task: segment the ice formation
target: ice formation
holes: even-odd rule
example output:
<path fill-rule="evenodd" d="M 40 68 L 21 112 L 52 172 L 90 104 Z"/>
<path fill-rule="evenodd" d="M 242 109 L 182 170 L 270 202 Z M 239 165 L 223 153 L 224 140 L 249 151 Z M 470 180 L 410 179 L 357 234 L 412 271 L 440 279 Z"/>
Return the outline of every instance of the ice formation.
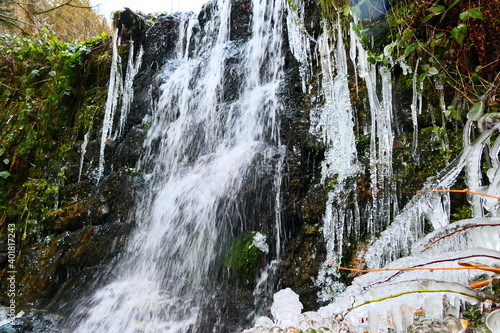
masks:
<path fill-rule="evenodd" d="M 262 316 L 253 328 L 244 332 L 305 332 L 310 329 L 321 332 L 404 332 L 415 325 L 414 320 L 417 313 L 423 313 L 426 318 L 438 321 L 443 330 L 457 332 L 461 330 L 459 319 L 464 304 L 480 304 L 484 299 L 483 295 L 466 285 L 479 276 L 486 279 L 493 277 L 495 273 L 472 265 L 500 267 L 500 221 L 497 217 L 499 210 L 498 197 L 500 193 L 500 138 L 498 134 L 500 123 L 480 119 L 478 123 L 489 121 L 489 128 L 483 127 L 479 137 L 471 134 L 477 120 L 468 120 L 465 126 L 463 152 L 435 177 L 430 177 L 420 192 L 398 213 L 391 211 L 397 204 L 392 187 L 392 154 L 394 135 L 392 131 L 392 74 L 388 68 L 369 62 L 367 52 L 351 26 L 349 54 L 355 74 L 365 81 L 372 119 L 369 133 L 371 137 L 370 154 L 371 188 L 374 194 L 373 214 L 391 225 L 370 225 L 371 231 L 383 231 L 364 255 L 369 269 L 376 270 L 357 277 L 349 287 L 335 297 L 333 302 L 315 312 L 299 313 L 299 300 L 289 288 L 276 293 L 273 308 L 274 321 Z M 347 73 L 343 68 L 346 57 L 341 30 L 338 26 L 334 37 L 324 35 L 317 41 L 323 77 L 322 85 L 325 98 L 324 109 L 312 111 L 312 132 L 322 138 L 327 147 L 322 168 L 322 181 L 336 180 L 329 194 L 323 221 L 328 258 L 334 261 L 341 256 L 342 230 L 355 227 L 360 217 L 346 212 L 345 197 L 354 190 L 344 180 L 356 174 L 356 152 L 350 144 L 352 110 L 350 106 L 349 94 L 342 89 Z M 459 174 L 465 174 L 467 189 L 488 195 L 467 194 L 473 213 L 472 219 L 450 223 L 450 197 L 446 190 L 452 189 Z M 413 95 L 411 107 L 412 120 L 415 134 L 412 148 L 413 156 L 416 160 L 418 123 L 417 118 L 422 109 L 421 87 L 415 74 L 413 81 Z M 290 34 L 295 55 L 300 62 L 307 54 L 309 40 L 300 34 L 300 18 L 293 19 L 299 24 Z M 329 278 L 335 275 L 335 268 L 326 262 L 318 277 L 325 296 L 336 287 Z M 425 225 L 430 225 L 434 231 L 425 235 Z M 301 1 L 294 1 L 300 15 Z M 408 66 L 400 64 L 404 71 L 412 72 Z M 386 49 L 386 57 L 390 59 L 390 49 Z M 338 111 L 346 118 L 339 120 Z M 282 301 L 287 294 L 289 303 Z M 447 108 L 441 102 L 442 111 Z"/>
<path fill-rule="evenodd" d="M 268 253 L 269 251 L 269 246 L 266 241 L 267 239 L 267 237 L 263 234 L 259 232 L 256 232 L 254 235 L 252 245 L 256 247 L 261 251 L 265 253 Z"/>
<path fill-rule="evenodd" d="M 103 177 L 105 160 L 105 149 L 107 145 L 112 145 L 114 141 L 122 135 L 127 119 L 131 103 L 133 99 L 133 91 L 132 87 L 134 79 L 142 64 L 143 49 L 142 45 L 136 55 L 134 48 L 134 44 L 133 40 L 129 40 L 129 56 L 125 78 L 123 80 L 121 58 L 118 51 L 121 41 L 119 36 L 118 29 L 115 29 L 112 42 L 113 48 L 110 77 L 107 99 L 101 133 L 99 162 L 97 172 L 97 179 Z M 116 116 L 119 110 L 118 126 L 114 126 Z M 82 148 L 82 160 L 84 152 Z M 113 134 L 113 127 L 115 127 L 115 131 Z"/>
<path fill-rule="evenodd" d="M 299 296 L 289 288 L 287 288 L 277 292 L 274 296 L 274 301 L 272 306 L 271 311 L 276 323 L 283 329 L 290 327 L 296 327 L 298 324 L 303 306 L 302 305 L 299 300 Z"/>

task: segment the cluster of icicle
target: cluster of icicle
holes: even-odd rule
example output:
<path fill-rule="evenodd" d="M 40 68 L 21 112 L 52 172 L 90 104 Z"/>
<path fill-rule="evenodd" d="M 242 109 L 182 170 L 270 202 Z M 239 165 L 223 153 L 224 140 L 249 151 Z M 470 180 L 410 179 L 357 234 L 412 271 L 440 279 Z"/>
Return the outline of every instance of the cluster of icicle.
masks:
<path fill-rule="evenodd" d="M 490 279 L 494 276 L 493 272 L 471 269 L 456 269 L 467 263 L 492 267 L 498 266 L 500 262 L 500 218 L 484 217 L 464 220 L 439 228 L 414 244 L 410 255 L 391 262 L 386 268 L 392 269 L 366 273 L 356 278 L 353 283 L 331 303 L 315 312 L 301 313 L 302 307 L 298 296 L 291 289 L 284 289 L 275 294 L 272 310 L 274 321 L 266 317 L 259 318 L 252 329 L 244 333 L 283 332 L 429 332 L 427 325 L 434 324 L 433 332 L 463 332 L 465 328 L 459 320 L 461 312 L 467 303 L 480 306 L 481 309 L 488 309 L 491 305 L 480 292 L 466 285 L 480 275 L 484 279 Z M 416 270 L 400 270 L 396 268 L 413 268 Z M 426 324 L 418 321 L 425 317 Z"/>
<path fill-rule="evenodd" d="M 135 78 L 142 64 L 143 49 L 142 44 L 136 53 L 134 47 L 134 42 L 131 37 L 129 44 L 129 56 L 124 79 L 122 75 L 122 64 L 118 49 L 121 43 L 121 39 L 116 28 L 113 38 L 113 48 L 109 86 L 101 135 L 99 162 L 95 177 L 99 181 L 104 174 L 105 156 L 105 149 L 107 145 L 111 145 L 113 141 L 120 137 L 124 134 L 125 126 L 128 116 L 133 98 L 133 91 L 132 86 Z M 82 175 L 85 154 L 90 135 L 90 131 L 85 134 L 81 149 L 81 154 L 79 170 L 79 182 Z"/>
<path fill-rule="evenodd" d="M 303 312 L 298 295 L 288 288 L 275 294 L 271 312 L 274 320 L 267 317 L 258 318 L 253 328 L 244 333 L 282 332 L 462 332 L 466 329 L 459 320 L 465 304 L 481 305 L 480 309 L 489 309 L 482 293 L 467 286 L 474 278 L 491 279 L 495 273 L 477 269 L 465 269 L 467 264 L 473 264 L 494 267 L 500 266 L 500 225 L 498 199 L 467 193 L 474 218 L 450 223 L 450 193 L 428 191 L 451 189 L 460 173 L 464 172 L 469 190 L 496 196 L 500 196 L 500 138 L 498 134 L 500 123 L 495 124 L 472 141 L 473 120 L 468 120 L 464 132 L 464 148 L 462 154 L 435 177 L 429 179 L 420 193 L 416 194 L 368 250 L 365 259 L 369 270 L 388 268 L 369 272 L 354 279 L 353 284 L 336 296 L 331 303 L 315 312 Z M 335 46 L 331 51 L 326 33 L 317 43 L 322 67 L 325 107 L 312 113 L 312 131 L 324 140 L 328 148 L 323 168 L 323 180 L 336 174 L 339 183 L 329 195 L 324 221 L 324 230 L 329 259 L 320 275 L 334 275 L 331 262 L 341 257 L 342 230 L 355 220 L 349 221 L 338 212 L 343 206 L 337 192 L 344 190 L 341 180 L 357 174 L 356 154 L 353 141 L 352 108 L 346 90 L 346 77 L 345 52 L 339 26 Z M 392 175 L 391 88 L 391 72 L 368 63 L 366 54 L 351 27 L 351 58 L 359 75 L 367 84 L 372 116 L 371 141 L 372 180 L 374 184 L 389 184 Z M 297 5 L 297 10 L 290 11 L 290 20 L 300 27 L 288 33 L 292 50 L 305 69 L 304 57 L 310 56 L 307 35 L 301 28 L 303 5 Z M 415 133 L 419 129 L 416 120 L 422 104 L 419 88 L 415 79 L 412 110 Z M 391 197 L 386 199 L 376 211 L 390 215 Z M 424 227 L 428 221 L 435 230 L 425 236 Z M 377 94 L 377 74 L 382 84 L 381 100 Z M 485 160 L 489 160 L 486 180 L 482 172 Z M 427 324 L 419 322 L 424 317 Z"/>
<path fill-rule="evenodd" d="M 324 102 L 311 110 L 311 133 L 322 140 L 326 147 L 325 158 L 321 166 L 321 182 L 332 189 L 328 194 L 323 226 L 328 256 L 336 260 L 341 258 L 344 231 L 357 233 L 361 225 L 359 206 L 349 210 L 351 203 L 346 201 L 350 193 L 356 196 L 356 187 L 349 181 L 361 172 L 357 154 L 355 136 L 359 130 L 370 136 L 370 185 L 373 199 L 369 211 L 371 215 L 367 222 L 370 233 L 381 232 L 385 227 L 397 200 L 392 189 L 392 155 L 394 135 L 392 131 L 392 84 L 391 71 L 386 67 L 373 64 L 368 61 L 368 53 L 351 26 L 350 30 L 349 49 L 347 49 L 343 30 L 341 25 L 340 14 L 335 26 L 330 27 L 327 22 L 323 22 L 323 32 L 316 41 L 309 35 L 304 27 L 305 10 L 303 1 L 295 1 L 293 8 L 289 8 L 288 25 L 289 38 L 291 50 L 300 65 L 300 73 L 302 77 L 302 86 L 305 93 L 308 89 L 308 80 L 312 78 L 311 64 L 312 54 L 317 54 L 321 70 L 320 95 Z M 371 117 L 371 128 L 356 129 L 354 119 L 355 111 L 351 102 L 351 93 L 349 88 L 348 65 L 350 60 L 358 77 L 365 82 Z M 344 287 L 334 282 L 338 276 L 330 263 L 325 261 L 318 277 L 317 283 L 322 289 L 321 300 L 329 300 Z M 316 49 L 311 51 L 311 43 L 316 45 Z M 415 105 L 415 113 L 420 109 Z M 420 100 L 416 97 L 416 103 Z"/>

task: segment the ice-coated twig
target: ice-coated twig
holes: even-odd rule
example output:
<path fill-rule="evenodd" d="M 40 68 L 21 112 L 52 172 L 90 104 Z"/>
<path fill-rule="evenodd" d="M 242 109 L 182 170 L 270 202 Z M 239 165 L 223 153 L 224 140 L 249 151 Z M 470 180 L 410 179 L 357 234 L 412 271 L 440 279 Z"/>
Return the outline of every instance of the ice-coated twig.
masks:
<path fill-rule="evenodd" d="M 362 306 L 377 302 L 380 302 L 385 300 L 394 298 L 410 294 L 421 293 L 454 293 L 470 297 L 476 299 L 480 301 L 482 300 L 482 297 L 476 295 L 470 294 L 464 292 L 453 290 L 411 290 L 413 291 L 408 291 L 384 297 L 377 299 L 365 301 L 365 302 L 355 306 L 348 309 L 346 310 L 349 312 L 353 310 Z"/>
<path fill-rule="evenodd" d="M 466 226 L 462 228 L 455 230 L 452 232 L 440 237 L 432 242 L 431 241 L 430 245 L 425 248 L 421 251 L 422 253 L 426 251 L 432 247 L 435 243 L 439 242 L 439 241 L 451 236 L 456 233 L 464 231 L 471 228 L 482 227 L 497 227 L 500 225 L 496 224 L 476 224 L 474 225 Z"/>
<path fill-rule="evenodd" d="M 500 268 L 488 266 L 469 263 L 458 263 L 462 267 L 419 267 L 422 265 L 418 265 L 413 267 L 387 268 L 375 269 L 365 269 L 367 270 L 351 268 L 343 267 L 336 263 L 330 259 L 330 262 L 339 269 L 344 270 L 357 272 L 364 273 L 372 272 L 389 271 L 399 271 L 422 270 L 434 271 L 437 270 L 451 270 L 474 269 L 485 270 L 493 272 L 500 274 Z M 454 260 L 461 260 L 458 258 Z M 491 257 L 490 255 L 485 257 Z M 470 256 L 473 257 L 478 257 L 476 256 Z"/>

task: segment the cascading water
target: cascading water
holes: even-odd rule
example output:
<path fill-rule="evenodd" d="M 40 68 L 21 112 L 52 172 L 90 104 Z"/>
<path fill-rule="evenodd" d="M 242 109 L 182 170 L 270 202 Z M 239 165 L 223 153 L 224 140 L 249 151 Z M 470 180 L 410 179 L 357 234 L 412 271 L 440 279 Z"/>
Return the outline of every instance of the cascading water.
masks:
<path fill-rule="evenodd" d="M 156 107 L 144 122 L 149 124 L 142 158 L 137 168 L 143 172 L 147 190 L 138 204 L 133 219 L 137 221 L 136 229 L 130 237 L 126 250 L 110 281 L 95 293 L 85 305 L 78 308 L 70 325 L 71 332 L 197 332 L 221 330 L 222 322 L 207 323 L 202 312 L 205 305 L 215 306 L 216 277 L 224 271 L 224 256 L 234 236 L 258 228 L 268 231 L 277 241 L 273 256 L 280 252 L 279 195 L 281 154 L 277 116 L 280 106 L 277 96 L 282 76 L 282 10 L 280 1 L 257 1 L 253 2 L 252 35 L 245 43 L 230 41 L 231 1 L 221 0 L 212 5 L 212 18 L 201 27 L 195 16 L 186 14 L 178 15 L 180 33 L 174 55 L 157 74 L 161 94 Z M 258 188 L 258 202 L 270 202 L 276 210 L 273 226 L 265 226 L 264 218 L 260 218 L 258 203 L 252 208 L 252 202 L 241 202 L 251 186 Z M 237 85 L 227 88 L 228 75 L 240 80 Z M 103 139 L 111 133 L 111 128 L 104 127 Z M 234 64 L 226 70 L 231 59 Z M 122 129 L 121 121 L 117 133 Z"/>

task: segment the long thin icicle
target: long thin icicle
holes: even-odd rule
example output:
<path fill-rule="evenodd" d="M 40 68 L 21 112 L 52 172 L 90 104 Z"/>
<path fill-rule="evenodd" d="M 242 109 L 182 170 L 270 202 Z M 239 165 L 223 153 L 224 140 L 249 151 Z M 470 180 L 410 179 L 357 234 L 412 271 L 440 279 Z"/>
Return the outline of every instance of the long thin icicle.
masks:
<path fill-rule="evenodd" d="M 104 174 L 106 146 L 112 145 L 115 140 L 123 135 L 125 126 L 133 97 L 133 85 L 134 79 L 142 64 L 143 49 L 142 45 L 136 55 L 134 49 L 134 41 L 130 40 L 128 64 L 124 80 L 122 76 L 122 67 L 121 58 L 118 53 L 118 48 L 121 42 L 118 33 L 118 29 L 116 29 L 113 38 L 113 51 L 109 85 L 108 86 L 108 93 L 101 134 L 99 162 L 97 170 L 97 177 L 99 181 Z M 119 108 L 120 114 L 117 127 L 114 132 L 113 130 L 116 115 Z"/>
<path fill-rule="evenodd" d="M 118 97 L 122 88 L 121 63 L 121 59 L 118 53 L 118 47 L 120 43 L 120 39 L 118 35 L 118 29 L 116 29 L 114 34 L 112 43 L 113 47 L 112 59 L 110 77 L 108 88 L 108 93 L 103 122 L 101 136 L 99 161 L 97 173 L 97 179 L 100 180 L 104 173 L 105 157 L 105 147 L 110 144 L 112 137 L 111 133 L 112 133 L 113 122 L 118 103 Z"/>

